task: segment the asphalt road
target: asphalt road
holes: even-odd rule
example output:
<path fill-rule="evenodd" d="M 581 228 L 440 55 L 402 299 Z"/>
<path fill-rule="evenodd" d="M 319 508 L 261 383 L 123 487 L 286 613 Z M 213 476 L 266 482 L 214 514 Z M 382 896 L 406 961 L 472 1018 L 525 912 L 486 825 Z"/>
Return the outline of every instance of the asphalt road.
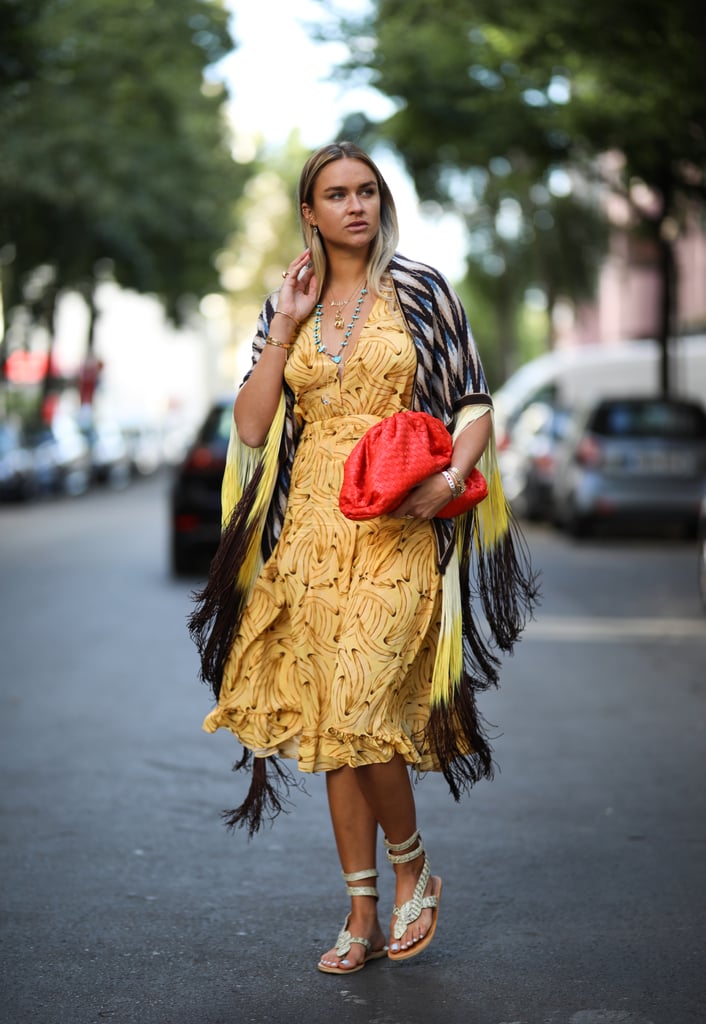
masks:
<path fill-rule="evenodd" d="M 694 544 L 666 539 L 601 539 L 578 545 L 537 526 L 527 531 L 535 561 L 543 574 L 544 604 L 515 656 L 506 663 L 501 690 L 486 697 L 482 709 L 495 728 L 498 776 L 455 805 L 439 779 L 428 776 L 418 786 L 419 818 L 435 872 L 445 879 L 437 939 L 424 955 L 403 965 L 380 960 L 351 978 L 320 975 L 314 965 L 341 927 L 347 905 L 325 810 L 322 779 L 313 778 L 288 814 L 254 840 L 224 831 L 218 813 L 237 802 L 245 784 L 228 771 L 239 750 L 227 735 L 206 736 L 199 726 L 210 705 L 185 626 L 193 582 L 173 582 L 167 574 L 165 480 L 157 479 L 120 493 L 0 509 L 0 762 L 3 780 L 0 855 L 2 902 L 0 1020 L 5 1024 L 487 1024 L 702 1024 L 706 1019 L 706 623 L 696 593 Z M 382 907 L 392 906 L 392 874 L 381 858 Z"/>

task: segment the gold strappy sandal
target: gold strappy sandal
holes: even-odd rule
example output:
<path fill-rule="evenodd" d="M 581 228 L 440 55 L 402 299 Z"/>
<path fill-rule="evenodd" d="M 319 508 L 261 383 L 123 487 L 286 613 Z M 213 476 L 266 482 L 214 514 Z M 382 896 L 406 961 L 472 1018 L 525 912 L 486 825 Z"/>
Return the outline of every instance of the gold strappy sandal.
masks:
<path fill-rule="evenodd" d="M 361 944 L 366 950 L 365 959 L 359 964 L 350 968 L 337 967 L 325 965 L 320 961 L 317 966 L 320 972 L 335 974 L 351 974 L 360 971 L 371 960 L 387 957 L 387 946 L 380 950 L 373 950 L 370 941 L 363 937 L 353 937 L 348 929 L 350 917 L 349 913 L 338 936 L 335 947 L 336 956 L 343 958 L 350 950 L 353 943 Z M 371 877 L 377 878 L 379 873 L 376 869 L 368 869 L 357 872 L 349 873 L 342 872 L 346 884 L 346 891 L 349 896 L 371 896 L 379 900 L 379 894 L 376 886 L 355 886 L 348 883 Z"/>
<path fill-rule="evenodd" d="M 418 831 L 411 837 L 401 844 L 393 844 L 384 838 L 387 859 L 393 864 L 407 863 L 424 854 L 424 865 L 411 898 L 400 907 L 393 907 L 393 915 L 396 919 L 393 928 L 393 936 L 396 940 L 400 939 L 408 927 L 418 919 L 424 909 L 432 909 L 432 921 L 429 929 L 422 938 L 406 949 L 395 952 L 391 949 L 387 952 L 390 960 L 400 961 L 416 956 L 429 945 L 436 931 L 439 903 L 442 887 L 441 877 L 431 875 L 430 864 Z M 432 887 L 432 894 L 425 897 L 424 893 L 430 878 Z M 410 850 L 417 843 L 415 848 Z"/>

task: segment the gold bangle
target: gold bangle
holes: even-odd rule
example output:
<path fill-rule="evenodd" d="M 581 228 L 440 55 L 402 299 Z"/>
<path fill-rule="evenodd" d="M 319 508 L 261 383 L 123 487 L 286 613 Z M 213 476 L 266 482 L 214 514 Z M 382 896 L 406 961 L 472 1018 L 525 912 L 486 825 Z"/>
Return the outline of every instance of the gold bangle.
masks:
<path fill-rule="evenodd" d="M 274 337 L 268 335 L 266 339 L 266 345 L 271 345 L 282 349 L 287 350 L 291 348 L 292 342 L 284 342 Z"/>
<path fill-rule="evenodd" d="M 455 480 L 459 495 L 465 491 L 465 480 L 458 468 L 452 465 L 448 465 L 447 470 Z"/>
<path fill-rule="evenodd" d="M 291 315 L 281 310 L 276 310 L 274 315 L 279 315 L 287 318 L 295 324 L 297 329 L 300 327 L 300 321 L 299 321 Z"/>
<path fill-rule="evenodd" d="M 465 482 L 461 480 L 460 484 L 456 474 L 459 472 L 453 467 L 448 467 L 450 468 L 441 471 L 454 497 L 455 498 L 459 497 L 466 491 Z"/>

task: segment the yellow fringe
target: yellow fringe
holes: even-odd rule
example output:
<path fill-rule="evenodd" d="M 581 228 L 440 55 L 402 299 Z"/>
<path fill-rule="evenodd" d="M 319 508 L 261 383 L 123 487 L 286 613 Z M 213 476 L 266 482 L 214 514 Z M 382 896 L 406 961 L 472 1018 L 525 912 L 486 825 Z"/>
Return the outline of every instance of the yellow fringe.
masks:
<path fill-rule="evenodd" d="M 442 578 L 442 611 L 440 631 L 434 666 L 430 696 L 431 707 L 450 704 L 454 693 L 461 679 L 463 665 L 462 648 L 462 614 L 459 557 L 455 548 Z"/>
<path fill-rule="evenodd" d="M 478 467 L 485 477 L 488 488 L 488 496 L 476 508 L 478 527 L 478 546 L 493 548 L 500 542 L 509 529 L 509 523 L 506 500 L 497 459 L 494 431 L 491 431 L 491 435 L 485 451 L 479 462 Z"/>
<path fill-rule="evenodd" d="M 460 573 L 460 552 L 456 546 L 445 572 L 442 583 L 442 615 L 440 632 L 433 673 L 430 700 L 431 706 L 450 705 L 461 679 L 463 666 L 463 645 Z M 488 495 L 475 509 L 478 525 L 477 542 L 480 547 L 495 547 L 507 531 L 509 525 L 506 502 L 497 460 L 494 429 L 491 429 L 490 438 L 478 465 L 488 484 Z M 454 443 L 464 428 L 483 415 L 492 415 L 491 406 L 471 405 L 462 409 L 457 418 L 453 433 Z"/>
<path fill-rule="evenodd" d="M 478 463 L 478 468 L 485 478 L 488 488 L 488 495 L 476 509 L 478 528 L 478 542 L 480 546 L 492 548 L 497 545 L 507 531 L 509 526 L 506 501 L 497 459 L 494 426 L 493 424 L 487 446 Z M 485 405 L 471 405 L 463 408 L 458 415 L 453 432 L 454 443 L 461 432 L 471 423 L 485 414 L 490 415 L 493 422 L 492 406 Z"/>
<path fill-rule="evenodd" d="M 248 525 L 257 522 L 259 527 L 254 531 L 252 541 L 238 573 L 238 582 L 245 593 L 249 593 L 262 567 L 261 540 L 265 520 L 273 495 L 279 469 L 279 451 L 286 410 L 283 391 L 277 409 L 263 446 L 252 448 L 240 441 L 234 419 L 232 423 L 221 493 L 222 513 L 222 527 L 226 526 L 257 466 L 262 462 L 264 467 L 262 479 L 254 503 L 248 514 Z"/>

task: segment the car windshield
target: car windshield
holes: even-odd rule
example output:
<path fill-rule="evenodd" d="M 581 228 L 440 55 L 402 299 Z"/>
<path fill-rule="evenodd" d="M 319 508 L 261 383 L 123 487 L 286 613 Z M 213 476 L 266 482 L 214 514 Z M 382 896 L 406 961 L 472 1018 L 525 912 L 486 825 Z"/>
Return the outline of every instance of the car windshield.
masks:
<path fill-rule="evenodd" d="M 213 408 L 204 425 L 200 434 L 200 443 L 210 444 L 216 442 L 227 444 L 229 440 L 232 420 L 232 406 L 224 405 L 226 406 Z"/>
<path fill-rule="evenodd" d="M 612 437 L 650 437 L 697 440 L 706 438 L 706 415 L 696 404 L 657 401 L 628 401 L 604 403 L 596 410 L 591 427 L 592 431 L 603 436 Z"/>

